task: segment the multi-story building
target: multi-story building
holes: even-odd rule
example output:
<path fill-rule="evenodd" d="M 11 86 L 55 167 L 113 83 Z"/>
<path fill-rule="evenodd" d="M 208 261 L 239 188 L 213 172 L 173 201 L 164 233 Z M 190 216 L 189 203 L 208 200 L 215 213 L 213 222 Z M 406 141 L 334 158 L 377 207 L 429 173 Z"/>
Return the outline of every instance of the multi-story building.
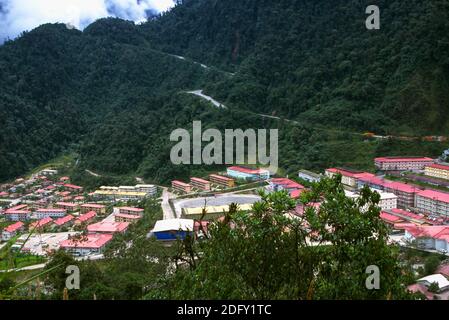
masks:
<path fill-rule="evenodd" d="M 141 216 L 141 218 L 144 214 L 144 209 L 131 207 L 120 207 L 116 209 L 118 209 L 118 213 L 121 214 L 128 215 Z"/>
<path fill-rule="evenodd" d="M 31 212 L 26 210 L 8 210 L 5 212 L 5 216 L 7 220 L 12 221 L 25 221 L 30 220 L 31 216 Z"/>
<path fill-rule="evenodd" d="M 93 211 L 97 213 L 98 215 L 102 215 L 106 214 L 106 207 L 105 205 L 97 204 L 84 204 L 80 206 L 81 212 L 81 214 L 87 213 L 91 211 Z"/>
<path fill-rule="evenodd" d="M 191 186 L 200 190 L 206 191 L 210 191 L 211 189 L 210 182 L 206 180 L 194 177 L 193 176 L 190 180 L 190 184 Z"/>
<path fill-rule="evenodd" d="M 147 197 L 155 196 L 157 193 L 157 186 L 151 185 L 138 185 L 134 186 L 123 186 L 117 187 L 103 186 L 98 190 L 93 193 L 98 196 L 117 199 L 122 200 L 136 200 L 143 199 Z"/>
<path fill-rule="evenodd" d="M 398 198 L 397 203 L 398 208 L 404 208 L 406 209 L 415 207 L 415 197 L 416 193 L 422 190 L 416 186 L 403 183 L 399 182 L 384 182 L 384 190 L 391 193 L 395 194 Z"/>
<path fill-rule="evenodd" d="M 256 181 L 262 180 L 266 180 L 270 179 L 270 173 L 268 170 L 262 169 L 252 169 L 236 166 L 232 166 L 234 167 L 229 167 L 227 170 L 227 175 L 233 178 L 238 179 Z"/>
<path fill-rule="evenodd" d="M 124 214 L 118 213 L 120 214 L 115 214 L 114 217 L 115 222 L 119 223 L 122 222 L 131 223 L 135 223 L 138 221 L 142 218 L 140 215 L 128 214 Z"/>
<path fill-rule="evenodd" d="M 269 180 L 268 190 L 271 191 L 280 191 L 284 190 L 288 192 L 305 188 L 304 186 L 292 180 L 285 178 L 274 178 Z"/>
<path fill-rule="evenodd" d="M 80 209 L 80 205 L 76 203 L 62 202 L 57 202 L 55 205 L 56 208 L 64 209 L 68 211 L 66 212 L 74 212 Z"/>
<path fill-rule="evenodd" d="M 173 189 L 181 192 L 190 193 L 192 188 L 191 185 L 177 180 L 173 181 L 172 182 L 172 187 Z"/>
<path fill-rule="evenodd" d="M 424 170 L 425 167 L 433 164 L 435 160 L 427 157 L 380 157 L 375 159 L 375 165 L 378 170 L 387 171 L 417 171 Z"/>
<path fill-rule="evenodd" d="M 331 178 L 338 174 L 341 174 L 342 178 L 341 183 L 348 188 L 353 190 L 357 188 L 359 179 L 364 178 L 370 178 L 375 177 L 375 175 L 370 173 L 352 170 L 351 169 L 335 168 L 330 168 L 325 171 L 326 176 Z"/>
<path fill-rule="evenodd" d="M 315 183 L 320 181 L 322 177 L 322 175 L 306 170 L 300 170 L 298 174 L 298 177 L 310 183 Z"/>
<path fill-rule="evenodd" d="M 97 223 L 89 225 L 87 228 L 89 234 L 108 234 L 123 233 L 127 230 L 129 226 L 129 222 L 116 222 L 102 221 Z"/>
<path fill-rule="evenodd" d="M 75 256 L 85 256 L 91 254 L 101 254 L 108 243 L 112 240 L 113 236 L 112 234 L 89 234 L 82 239 L 74 238 L 70 238 L 60 243 L 60 248 L 65 251 L 70 253 Z"/>
<path fill-rule="evenodd" d="M 83 188 L 79 186 L 71 184 L 63 184 L 63 187 L 73 192 L 81 193 L 83 190 Z"/>
<path fill-rule="evenodd" d="M 153 185 L 143 184 L 139 184 L 135 186 L 136 191 L 138 192 L 142 192 L 146 193 L 151 196 L 153 196 L 157 194 L 157 186 Z"/>
<path fill-rule="evenodd" d="M 449 164 L 433 164 L 425 167 L 425 172 L 424 170 L 425 175 L 432 177 L 449 180 Z"/>
<path fill-rule="evenodd" d="M 41 231 L 49 227 L 53 223 L 53 219 L 49 217 L 45 218 L 44 218 L 30 224 L 28 228 L 29 232 L 30 231 L 38 230 Z"/>
<path fill-rule="evenodd" d="M 47 217 L 56 218 L 60 218 L 65 216 L 67 212 L 65 209 L 56 209 L 52 208 L 50 209 L 39 209 L 35 211 L 36 218 L 38 219 L 49 218 Z"/>
<path fill-rule="evenodd" d="M 384 190 L 385 186 L 385 182 L 383 179 L 376 176 L 372 177 L 363 177 L 359 178 L 357 184 L 359 190 L 365 186 L 367 186 L 370 188 L 380 190 Z"/>
<path fill-rule="evenodd" d="M 227 188 L 233 188 L 235 185 L 235 180 L 231 178 L 219 175 L 213 174 L 209 175 L 209 177 L 211 182 L 217 185 L 223 186 Z"/>
<path fill-rule="evenodd" d="M 80 216 L 75 220 L 74 224 L 77 225 L 86 224 L 92 221 L 97 215 L 98 214 L 94 211 L 90 211 Z"/>
<path fill-rule="evenodd" d="M 381 191 L 379 190 L 375 190 L 380 196 L 379 204 L 378 205 L 381 209 L 382 210 L 389 210 L 396 209 L 397 207 L 397 202 L 398 198 L 395 194 Z M 351 198 L 356 199 L 360 197 L 360 194 L 349 191 L 345 191 L 347 197 Z"/>
<path fill-rule="evenodd" d="M 75 217 L 71 215 L 67 215 L 67 216 L 54 220 L 54 226 L 57 227 L 64 227 L 69 226 L 73 224 Z"/>
<path fill-rule="evenodd" d="M 12 238 L 16 236 L 17 233 L 24 229 L 24 225 L 23 222 L 17 222 L 7 227 L 3 230 L 1 235 L 3 241 L 8 241 Z"/>
<path fill-rule="evenodd" d="M 424 190 L 416 193 L 416 200 L 415 204 L 416 210 L 425 214 L 437 215 L 438 216 L 449 217 L 449 193 L 442 192 L 433 190 Z"/>

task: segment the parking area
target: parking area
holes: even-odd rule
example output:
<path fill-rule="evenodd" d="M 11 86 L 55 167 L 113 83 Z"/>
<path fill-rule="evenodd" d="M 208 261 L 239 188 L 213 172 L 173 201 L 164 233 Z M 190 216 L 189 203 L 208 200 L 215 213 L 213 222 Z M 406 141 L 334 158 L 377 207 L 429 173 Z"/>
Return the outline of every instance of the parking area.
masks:
<path fill-rule="evenodd" d="M 62 233 L 58 233 L 36 234 L 32 235 L 27 241 L 28 234 L 22 235 L 15 243 L 14 247 L 19 247 L 26 241 L 25 245 L 22 250 L 29 253 L 42 256 L 46 256 L 48 251 L 59 249 L 59 243 L 62 241 L 67 240 L 70 235 L 76 234 L 76 232 L 66 232 Z"/>

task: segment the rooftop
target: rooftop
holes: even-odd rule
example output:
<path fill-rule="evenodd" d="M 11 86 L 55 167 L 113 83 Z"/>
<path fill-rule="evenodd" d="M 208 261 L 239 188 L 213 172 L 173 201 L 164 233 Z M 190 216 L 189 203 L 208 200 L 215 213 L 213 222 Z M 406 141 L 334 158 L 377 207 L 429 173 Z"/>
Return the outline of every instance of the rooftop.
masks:
<path fill-rule="evenodd" d="M 80 216 L 79 216 L 77 220 L 80 222 L 85 222 L 93 218 L 97 215 L 95 211 L 92 211 L 88 212 Z"/>
<path fill-rule="evenodd" d="M 5 228 L 4 231 L 9 232 L 14 232 L 22 228 L 25 225 L 21 222 L 16 222 L 18 223 L 15 223 Z"/>
<path fill-rule="evenodd" d="M 242 167 L 236 166 L 232 166 L 234 167 L 229 167 L 228 170 L 230 170 L 244 173 L 249 174 L 260 174 L 268 172 L 268 170 L 262 169 L 253 169 Z"/>
<path fill-rule="evenodd" d="M 428 167 L 438 169 L 444 170 L 448 170 L 449 172 L 449 164 L 444 164 L 441 163 L 437 164 L 432 164 L 426 167 Z"/>
<path fill-rule="evenodd" d="M 113 236 L 109 234 L 89 234 L 83 238 L 78 241 L 77 241 L 72 238 L 61 242 L 60 245 L 61 248 L 71 248 L 98 249 L 102 247 L 108 243 L 110 241 L 111 241 Z"/>
<path fill-rule="evenodd" d="M 383 162 L 430 162 L 434 161 L 434 159 L 427 157 L 379 157 L 374 159 L 376 160 L 374 161 Z"/>
<path fill-rule="evenodd" d="M 176 231 L 193 231 L 194 229 L 194 220 L 186 219 L 170 219 L 166 220 L 161 220 L 157 221 L 152 231 L 155 232 Z"/>
<path fill-rule="evenodd" d="M 59 226 L 63 225 L 73 220 L 74 218 L 75 217 L 71 215 L 67 215 L 67 216 L 60 218 L 54 221 L 55 224 Z"/>
<path fill-rule="evenodd" d="M 129 225 L 129 223 L 125 222 L 116 222 L 102 221 L 88 226 L 87 229 L 90 233 L 113 233 L 122 232 L 126 231 Z"/>
<path fill-rule="evenodd" d="M 416 195 L 423 197 L 428 198 L 442 202 L 449 203 L 449 193 L 446 193 L 434 190 L 427 189 L 420 192 Z"/>

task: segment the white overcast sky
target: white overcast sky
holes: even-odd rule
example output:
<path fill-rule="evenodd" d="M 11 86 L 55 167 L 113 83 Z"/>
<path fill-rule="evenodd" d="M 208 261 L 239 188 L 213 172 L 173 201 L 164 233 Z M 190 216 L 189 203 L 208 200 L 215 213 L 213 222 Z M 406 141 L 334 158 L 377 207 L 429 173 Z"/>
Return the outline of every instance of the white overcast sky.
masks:
<path fill-rule="evenodd" d="M 54 23 L 59 22 L 66 23 L 70 23 L 79 29 L 82 29 L 97 19 L 104 17 L 113 16 L 137 22 L 145 21 L 147 12 L 151 10 L 159 12 L 165 11 L 172 7 L 174 0 L 0 0 L 0 43 L 7 37 L 13 39 L 23 31 L 30 30 L 44 23 Z"/>

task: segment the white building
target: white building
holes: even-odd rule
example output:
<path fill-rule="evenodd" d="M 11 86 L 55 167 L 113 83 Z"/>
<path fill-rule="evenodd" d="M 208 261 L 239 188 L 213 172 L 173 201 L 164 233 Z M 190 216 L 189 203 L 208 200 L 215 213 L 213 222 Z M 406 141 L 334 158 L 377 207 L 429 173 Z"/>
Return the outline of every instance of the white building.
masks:
<path fill-rule="evenodd" d="M 372 190 L 377 192 L 380 196 L 380 200 L 378 205 L 383 211 L 388 210 L 395 209 L 397 208 L 397 204 L 398 198 L 395 194 L 378 190 Z M 346 196 L 350 198 L 357 199 L 360 195 L 357 193 L 345 190 L 345 192 Z"/>
<path fill-rule="evenodd" d="M 36 210 L 35 215 L 36 219 L 41 219 L 50 217 L 51 218 L 59 218 L 63 217 L 67 214 L 67 210 L 63 209 L 59 209 L 52 208 L 48 209 L 40 209 Z"/>

